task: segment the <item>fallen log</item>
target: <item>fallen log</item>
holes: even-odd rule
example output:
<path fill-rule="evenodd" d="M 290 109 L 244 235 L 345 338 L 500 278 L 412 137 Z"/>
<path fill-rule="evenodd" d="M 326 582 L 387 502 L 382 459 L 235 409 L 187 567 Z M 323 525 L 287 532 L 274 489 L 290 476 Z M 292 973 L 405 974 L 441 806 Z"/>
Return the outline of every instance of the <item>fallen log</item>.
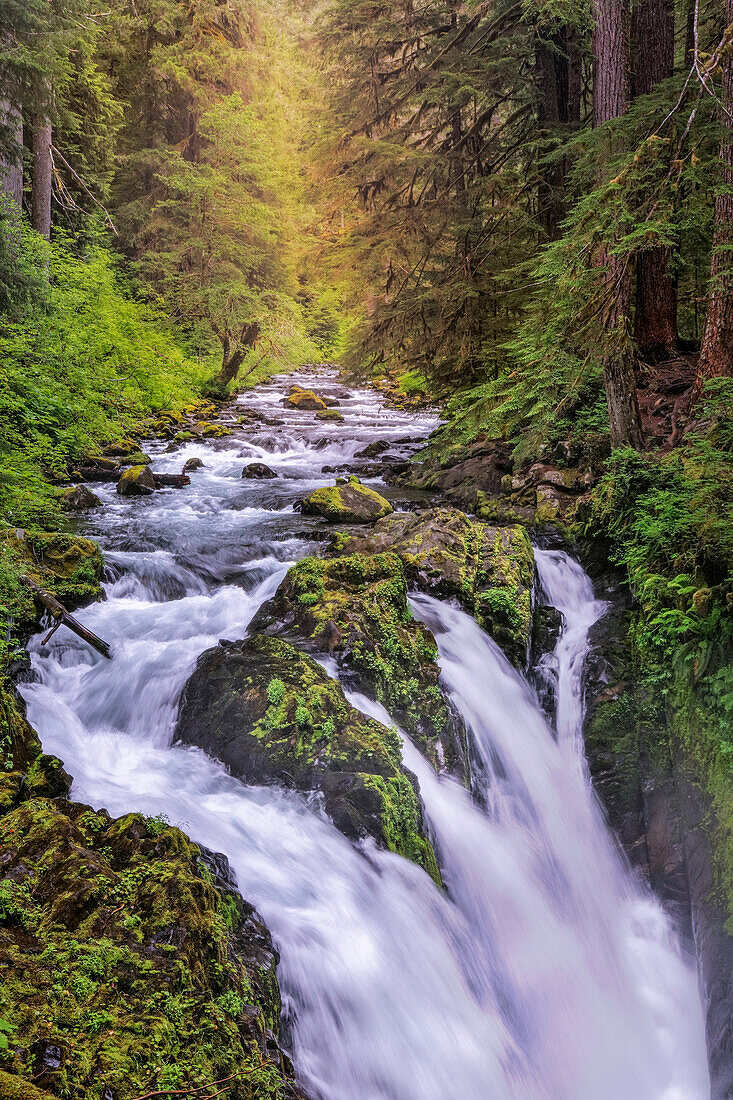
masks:
<path fill-rule="evenodd" d="M 152 476 L 155 483 L 156 488 L 163 488 L 167 487 L 176 488 L 181 488 L 190 484 L 190 478 L 185 474 L 171 474 L 157 473 L 153 472 Z"/>
<path fill-rule="evenodd" d="M 78 479 L 87 482 L 104 482 L 109 483 L 116 482 L 119 478 L 122 468 L 118 465 L 115 469 L 106 469 L 96 466 L 81 466 L 73 471 L 74 476 L 78 475 Z"/>
<path fill-rule="evenodd" d="M 109 645 L 86 628 L 75 618 L 66 609 L 54 596 L 41 588 L 27 576 L 20 576 L 20 580 L 33 594 L 36 598 L 49 612 L 56 621 L 53 627 L 44 638 L 42 644 L 46 644 L 61 625 L 65 626 L 107 659 L 111 659 L 111 650 Z"/>

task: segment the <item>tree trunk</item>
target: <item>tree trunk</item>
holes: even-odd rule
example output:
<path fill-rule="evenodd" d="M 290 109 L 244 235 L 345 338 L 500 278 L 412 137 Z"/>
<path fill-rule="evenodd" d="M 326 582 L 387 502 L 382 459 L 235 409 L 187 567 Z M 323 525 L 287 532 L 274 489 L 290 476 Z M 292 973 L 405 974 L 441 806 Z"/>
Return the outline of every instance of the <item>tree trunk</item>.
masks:
<path fill-rule="evenodd" d="M 677 304 L 676 286 L 670 271 L 671 249 L 661 246 L 641 252 L 637 260 L 635 339 L 643 357 L 655 362 L 670 356 L 675 352 L 677 336 L 676 322 Z M 649 94 L 656 85 L 671 76 L 674 66 L 674 37 L 675 21 L 673 0 L 637 0 L 632 17 L 632 38 L 634 53 L 633 78 L 633 96 Z"/>
<path fill-rule="evenodd" d="M 260 333 L 260 326 L 258 322 L 251 322 L 245 326 L 239 346 L 232 352 L 229 336 L 225 334 L 222 338 L 222 344 L 223 352 L 221 369 L 215 381 L 222 386 L 225 386 L 236 378 L 247 352 L 255 345 Z"/>
<path fill-rule="evenodd" d="M 0 187 L 3 193 L 14 202 L 18 212 L 22 210 L 23 184 L 23 127 L 21 113 L 7 100 L 0 100 L 0 113 L 12 145 L 7 154 L 0 158 Z"/>
<path fill-rule="evenodd" d="M 577 32 L 563 26 L 545 40 L 538 40 L 535 51 L 535 63 L 538 93 L 537 106 L 537 118 L 539 131 L 550 139 L 554 134 L 561 136 L 560 127 L 577 126 L 580 120 L 581 72 Z M 565 180 L 568 169 L 567 158 L 540 166 L 538 192 L 538 219 L 549 240 L 558 239 L 560 225 L 566 214 Z"/>
<path fill-rule="evenodd" d="M 635 363 L 630 338 L 630 320 L 632 283 L 628 267 L 628 258 L 608 255 L 607 249 L 601 249 L 600 263 L 606 270 L 606 290 L 609 296 L 609 306 L 606 312 L 602 366 L 608 406 L 612 448 L 630 446 L 641 450 L 643 440 L 635 381 Z M 596 127 L 621 116 L 627 111 L 630 98 L 629 63 L 629 12 L 627 0 L 593 0 L 594 27 L 593 34 L 594 76 L 594 123 Z"/>
<path fill-rule="evenodd" d="M 34 130 L 34 148 L 32 202 L 32 227 L 47 240 L 50 240 L 51 228 L 52 175 L 52 127 L 45 115 L 39 115 Z"/>
<path fill-rule="evenodd" d="M 722 165 L 722 179 L 716 195 L 713 243 L 707 311 L 697 375 L 692 396 L 693 402 L 699 397 L 706 381 L 718 377 L 733 377 L 733 125 L 730 118 L 733 113 L 733 51 L 730 46 L 733 35 L 733 0 L 726 0 L 726 36 L 729 44 L 723 54 L 723 69 L 720 118 L 721 131 L 720 158 Z"/>

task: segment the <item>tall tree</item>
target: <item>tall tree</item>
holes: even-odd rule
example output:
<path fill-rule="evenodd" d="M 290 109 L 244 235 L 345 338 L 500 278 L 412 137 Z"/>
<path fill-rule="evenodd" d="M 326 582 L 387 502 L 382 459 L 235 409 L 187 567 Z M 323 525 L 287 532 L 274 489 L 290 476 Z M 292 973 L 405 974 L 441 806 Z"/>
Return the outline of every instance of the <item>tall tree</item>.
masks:
<path fill-rule="evenodd" d="M 664 246 L 656 246 L 640 252 L 637 258 L 636 273 L 636 301 L 634 335 L 640 352 L 646 359 L 657 360 L 669 357 L 675 350 L 677 335 L 677 295 L 675 281 L 670 270 L 671 250 Z M 673 0 L 637 0 L 632 13 L 633 68 L 633 93 L 635 97 L 649 94 L 657 84 L 671 76 L 674 68 L 674 44 L 675 16 Z"/>
<path fill-rule="evenodd" d="M 696 381 L 693 390 L 693 401 L 698 398 L 706 380 L 718 377 L 733 377 L 733 0 L 726 0 L 725 11 L 726 28 L 720 52 L 722 67 L 722 84 L 719 107 L 721 132 L 720 149 L 721 178 L 715 200 L 715 217 L 707 311 Z"/>
<path fill-rule="evenodd" d="M 605 346 L 602 351 L 603 376 L 609 415 L 612 447 L 630 446 L 640 450 L 643 440 L 635 379 L 635 361 L 630 336 L 630 323 L 632 299 L 632 276 L 628 257 L 614 253 L 612 240 L 602 247 L 599 266 L 603 269 L 605 305 Z M 629 62 L 629 13 L 628 0 L 593 0 L 594 27 L 593 32 L 594 76 L 594 126 L 601 127 L 625 115 L 630 101 Z M 607 141 L 610 147 L 613 142 L 613 133 L 609 130 Z"/>
<path fill-rule="evenodd" d="M 49 241 L 51 233 L 52 177 L 53 162 L 52 151 L 52 125 L 43 103 L 40 104 L 33 132 L 33 163 L 32 208 L 31 220 L 33 228 Z"/>

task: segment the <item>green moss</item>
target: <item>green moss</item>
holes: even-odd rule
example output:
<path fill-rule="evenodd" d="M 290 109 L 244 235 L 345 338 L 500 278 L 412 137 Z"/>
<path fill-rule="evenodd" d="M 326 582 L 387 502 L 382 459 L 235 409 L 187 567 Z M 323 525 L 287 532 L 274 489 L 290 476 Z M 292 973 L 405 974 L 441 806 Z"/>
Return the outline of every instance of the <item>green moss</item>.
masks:
<path fill-rule="evenodd" d="M 334 523 L 350 523 L 373 522 L 393 512 L 392 504 L 374 490 L 362 484 L 356 476 L 352 475 L 348 480 L 341 479 L 334 487 L 317 489 L 307 497 L 303 504 L 303 511 L 309 514 L 317 514 Z"/>
<path fill-rule="evenodd" d="M 385 706 L 395 720 L 435 759 L 436 741 L 449 724 L 448 707 L 440 690 L 436 643 L 430 632 L 413 618 L 407 600 L 407 583 L 401 559 L 393 553 L 381 553 L 370 557 L 359 553 L 336 559 L 307 558 L 292 567 L 270 607 L 265 607 L 263 616 L 306 639 L 317 648 L 337 655 L 358 677 L 360 684 Z M 452 763 L 454 753 L 446 752 Z"/>
<path fill-rule="evenodd" d="M 67 1098 L 101 1098 L 107 1088 L 123 1096 L 173 1087 L 189 1088 L 233 1074 L 243 1074 L 229 1094 L 241 1100 L 254 1096 L 282 1097 L 286 1082 L 281 1067 L 261 1057 L 266 1027 L 276 1024 L 280 1006 L 274 979 L 238 953 L 237 940 L 244 919 L 240 900 L 215 888 L 201 870 L 199 849 L 170 826 L 151 837 L 148 821 L 136 814 L 112 822 L 106 814 L 36 798 L 0 818 L 0 855 L 5 876 L 0 882 L 0 1016 L 13 1030 L 13 1042 L 3 1056 L 12 1087 L 31 1078 Z M 32 1051 L 40 1041 L 52 1042 L 62 1051 L 62 1066 L 40 1082 Z"/>

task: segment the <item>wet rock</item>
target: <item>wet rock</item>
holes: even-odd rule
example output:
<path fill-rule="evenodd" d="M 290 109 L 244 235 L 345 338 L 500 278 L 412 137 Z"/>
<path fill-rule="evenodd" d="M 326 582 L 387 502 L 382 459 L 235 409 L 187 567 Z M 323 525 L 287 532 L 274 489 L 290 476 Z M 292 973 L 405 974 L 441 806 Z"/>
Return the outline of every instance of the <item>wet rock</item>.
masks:
<path fill-rule="evenodd" d="M 270 467 L 263 463 L 259 462 L 254 462 L 247 465 L 243 470 L 241 476 L 244 479 L 267 479 L 276 478 L 277 474 Z"/>
<path fill-rule="evenodd" d="M 195 744 L 219 759 L 247 783 L 262 784 L 277 782 L 306 791 L 321 791 L 326 811 L 339 829 L 352 839 L 373 836 L 380 845 L 421 863 L 437 879 L 439 875 L 431 845 L 424 836 L 420 804 L 410 775 L 403 769 L 399 734 L 364 716 L 347 702 L 338 682 L 330 678 L 316 661 L 279 638 L 256 634 L 241 643 L 225 642 L 203 654 L 184 690 L 174 735 L 185 744 Z"/>
<path fill-rule="evenodd" d="M 151 463 L 151 457 L 145 453 L 138 450 L 126 456 L 120 460 L 120 464 L 123 466 L 147 465 Z"/>
<path fill-rule="evenodd" d="M 355 458 L 376 458 L 389 451 L 391 446 L 389 441 L 379 440 L 371 443 L 356 453 Z"/>
<path fill-rule="evenodd" d="M 122 440 L 108 445 L 104 448 L 104 454 L 107 456 L 123 458 L 139 450 L 138 445 L 133 439 Z"/>
<path fill-rule="evenodd" d="M 302 509 L 305 514 L 322 515 L 329 523 L 372 523 L 393 512 L 392 504 L 375 491 L 362 484 L 356 476 L 352 475 L 348 480 L 339 478 L 335 486 L 316 490 L 303 502 Z"/>
<path fill-rule="evenodd" d="M 152 473 L 154 488 L 158 489 L 165 488 L 174 488 L 178 489 L 183 488 L 190 484 L 190 478 L 185 474 L 180 474 Z"/>
<path fill-rule="evenodd" d="M 401 558 L 409 582 L 437 597 L 454 596 L 494 638 L 517 667 L 526 665 L 531 629 L 531 592 L 534 579 L 534 557 L 531 543 L 525 529 L 520 526 L 494 527 L 480 522 L 453 508 L 435 508 L 419 513 L 396 513 L 380 520 L 367 535 L 336 536 L 333 546 L 335 552 L 346 554 L 374 554 L 392 550 Z"/>
<path fill-rule="evenodd" d="M 100 505 L 101 501 L 99 497 L 84 485 L 78 485 L 63 492 L 61 499 L 63 506 L 70 511 L 83 511 Z"/>
<path fill-rule="evenodd" d="M 306 411 L 321 411 L 326 409 L 326 402 L 312 391 L 299 389 L 292 392 L 282 401 L 283 405 Z"/>
<path fill-rule="evenodd" d="M 70 610 L 102 597 L 101 579 L 104 567 L 102 556 L 97 545 L 90 540 L 63 532 L 30 532 L 20 529 L 12 529 L 5 532 L 4 539 L 21 557 L 26 573 L 36 584 L 50 592 Z"/>
<path fill-rule="evenodd" d="M 132 814 L 113 821 L 105 811 L 58 799 L 33 796 L 3 815 L 0 833 L 0 876 L 4 902 L 0 956 L 3 979 L 3 1014 L 14 1030 L 0 1076 L 0 1095 L 35 1100 L 35 1089 L 19 1076 L 19 1091 L 13 1091 L 16 1075 L 32 1074 L 39 1085 L 59 1096 L 84 1096 L 90 1089 L 90 1066 L 94 1066 L 95 1094 L 138 1095 L 167 1083 L 159 1078 L 153 1062 L 140 1059 L 140 1034 L 155 1034 L 159 1065 L 176 1064 L 185 1080 L 215 1079 L 222 1065 L 248 1076 L 255 1071 L 268 1095 L 301 1097 L 277 1042 L 281 1004 L 276 976 L 277 954 L 262 920 L 225 879 L 209 869 L 198 846 L 165 821 Z M 241 1033 L 236 1021 L 244 989 L 252 1013 Z M 201 1020 L 216 1013 L 216 1026 L 201 1033 Z"/>
<path fill-rule="evenodd" d="M 122 475 L 117 484 L 117 492 L 124 496 L 133 495 L 149 495 L 155 491 L 156 485 L 152 473 L 148 467 L 144 465 L 130 467 Z"/>
<path fill-rule="evenodd" d="M 316 412 L 316 419 L 323 421 L 343 422 L 345 417 L 335 409 L 331 408 L 327 408 Z"/>
<path fill-rule="evenodd" d="M 197 457 L 192 457 L 185 462 L 183 468 L 183 473 L 187 474 L 195 470 L 203 468 L 205 465 L 201 459 Z"/>
<path fill-rule="evenodd" d="M 357 685 L 383 704 L 397 723 L 416 740 L 438 769 L 445 767 L 466 777 L 465 735 L 457 716 L 441 694 L 436 642 L 428 629 L 412 617 L 407 600 L 407 585 L 402 564 L 397 554 L 385 553 L 368 557 L 361 555 L 331 559 L 308 557 L 290 569 L 274 597 L 259 610 L 250 626 L 252 631 L 284 634 L 288 639 L 314 653 L 336 657 L 341 668 L 349 672 Z"/>

